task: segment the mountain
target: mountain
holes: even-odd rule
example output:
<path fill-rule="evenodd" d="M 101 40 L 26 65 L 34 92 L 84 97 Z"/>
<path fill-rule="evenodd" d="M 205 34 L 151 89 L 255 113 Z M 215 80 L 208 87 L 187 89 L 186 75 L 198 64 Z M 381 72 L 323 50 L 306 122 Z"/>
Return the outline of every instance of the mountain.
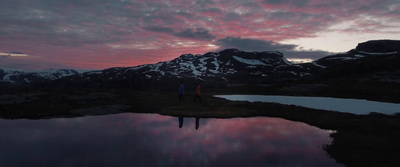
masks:
<path fill-rule="evenodd" d="M 36 71 L 27 71 L 11 69 L 0 69 L 0 84 L 17 85 L 45 82 L 62 78 L 68 76 L 74 75 L 78 75 L 80 73 L 75 70 L 67 69 L 50 70 Z"/>
<path fill-rule="evenodd" d="M 161 87 L 166 88 L 175 86 L 178 82 L 183 81 L 191 83 L 199 82 L 203 84 L 217 86 L 225 86 L 229 84 L 267 84 L 284 83 L 288 81 L 314 80 L 331 78 L 348 77 L 367 77 L 372 76 L 379 79 L 397 81 L 399 79 L 400 67 L 400 58 L 399 54 L 400 46 L 400 41 L 388 40 L 378 40 L 360 43 L 356 48 L 345 53 L 338 54 L 325 57 L 310 63 L 294 64 L 286 60 L 282 53 L 274 51 L 258 52 L 247 52 L 234 49 L 229 49 L 218 52 L 210 52 L 202 55 L 184 54 L 177 58 L 170 61 L 161 62 L 154 64 L 149 64 L 133 67 L 109 68 L 109 69 L 79 73 L 73 70 L 57 70 L 42 72 L 26 72 L 3 70 L 0 69 L 0 81 L 4 83 L 13 84 L 40 83 L 40 85 L 49 86 L 79 87 L 90 88 L 131 88 L 136 89 L 153 88 L 157 88 Z"/>
<path fill-rule="evenodd" d="M 400 51 L 400 41 L 398 40 L 370 40 L 372 41 L 362 42 L 364 43 L 359 43 L 355 50 L 360 51 L 358 52 L 363 52 L 367 54 L 373 55 L 380 54 L 386 54 L 395 53 L 399 51 Z"/>
<path fill-rule="evenodd" d="M 362 43 L 358 44 L 356 48 L 346 53 L 339 54 L 325 57 L 312 62 L 326 68 L 322 71 L 321 71 L 319 76 L 323 78 L 351 77 L 355 77 L 355 76 L 364 78 L 366 77 L 378 79 L 382 80 L 389 79 L 400 79 L 400 41 L 388 40 L 378 40 L 374 41 L 369 41 Z"/>
<path fill-rule="evenodd" d="M 201 55 L 185 54 L 173 60 L 155 64 L 145 65 L 129 68 L 115 68 L 103 70 L 100 75 L 106 76 L 110 74 L 109 79 L 120 79 L 133 74 L 137 77 L 142 77 L 147 79 L 178 78 L 192 78 L 200 80 L 210 79 L 222 81 L 237 82 L 243 82 L 243 76 L 245 76 L 252 81 L 255 79 L 259 81 L 277 79 L 284 75 L 288 78 L 308 75 L 307 70 L 303 70 L 301 66 L 295 65 L 287 61 L 280 52 L 246 52 L 235 49 L 230 49 L 219 52 L 211 52 Z M 83 75 L 88 76 L 99 75 L 99 72 L 90 72 Z M 114 73 L 118 75 L 111 75 Z"/>
<path fill-rule="evenodd" d="M 70 86 L 99 87 L 125 87 L 143 89 L 141 88 L 158 87 L 163 86 L 165 87 L 175 85 L 182 80 L 191 83 L 197 82 L 204 83 L 211 85 L 219 85 L 251 83 L 277 83 L 287 81 L 303 79 L 307 79 L 316 71 L 322 69 L 322 67 L 314 64 L 308 64 L 300 65 L 291 63 L 284 58 L 282 53 L 273 51 L 265 52 L 247 52 L 234 49 L 228 49 L 218 52 L 211 52 L 201 55 L 185 54 L 173 60 L 154 64 L 150 64 L 133 67 L 119 68 L 113 68 L 97 71 L 86 72 L 79 75 L 64 78 L 53 82 L 56 85 Z"/>

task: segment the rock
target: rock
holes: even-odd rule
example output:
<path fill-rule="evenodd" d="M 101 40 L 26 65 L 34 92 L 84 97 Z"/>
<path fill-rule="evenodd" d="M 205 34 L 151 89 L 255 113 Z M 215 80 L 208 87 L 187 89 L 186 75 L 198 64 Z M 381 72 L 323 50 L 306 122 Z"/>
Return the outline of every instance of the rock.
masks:
<path fill-rule="evenodd" d="M 357 47 L 356 48 L 357 51 L 373 53 L 385 53 L 396 52 L 400 51 L 400 40 L 371 40 L 373 41 L 362 42 L 364 43 L 359 43 Z"/>
<path fill-rule="evenodd" d="M 22 93 L 18 94 L 8 94 L 0 95 L 0 104 L 3 105 L 8 105 L 19 104 L 31 102 L 38 99 L 42 96 L 48 94 L 46 93 Z"/>

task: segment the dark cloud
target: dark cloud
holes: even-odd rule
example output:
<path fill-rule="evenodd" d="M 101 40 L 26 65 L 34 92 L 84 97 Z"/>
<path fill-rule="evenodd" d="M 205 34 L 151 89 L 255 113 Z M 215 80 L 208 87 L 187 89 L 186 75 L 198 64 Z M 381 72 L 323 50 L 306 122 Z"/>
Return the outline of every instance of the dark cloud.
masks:
<path fill-rule="evenodd" d="M 155 32 L 168 33 L 172 33 L 175 31 L 171 28 L 165 27 L 149 26 L 151 27 L 144 27 L 144 29 Z"/>
<path fill-rule="evenodd" d="M 291 50 L 287 51 L 287 50 L 285 51 L 279 51 L 283 53 L 286 58 L 306 58 L 314 60 L 316 60 L 323 57 L 330 55 L 337 54 L 335 53 L 325 51 L 317 50 L 309 50 L 295 51 Z"/>
<path fill-rule="evenodd" d="M 198 40 L 211 40 L 215 38 L 216 37 L 209 33 L 209 31 L 203 28 L 188 28 L 180 32 L 175 32 L 175 30 L 171 28 L 165 27 L 152 26 L 150 27 L 144 27 L 144 29 L 150 31 L 154 32 L 170 34 L 171 35 L 184 38 L 188 38 Z"/>
<path fill-rule="evenodd" d="M 205 6 L 206 5 L 210 5 L 215 4 L 214 1 L 215 0 L 195 0 L 195 3 L 201 5 Z"/>
<path fill-rule="evenodd" d="M 292 3 L 296 6 L 300 7 L 307 6 L 308 5 L 310 0 L 293 0 Z"/>
<path fill-rule="evenodd" d="M 25 54 L 25 53 L 17 51 L 13 51 L 13 52 L 10 53 L 12 54 Z"/>
<path fill-rule="evenodd" d="M 310 0 L 266 0 L 263 2 L 271 4 L 276 4 L 280 5 L 285 4 L 293 5 L 299 7 L 305 6 L 308 5 L 309 1 Z"/>
<path fill-rule="evenodd" d="M 225 37 L 227 38 L 219 39 L 216 43 L 217 45 L 222 47 L 223 48 L 235 48 L 248 51 L 273 51 L 288 50 L 292 50 L 297 46 L 295 45 L 291 45 L 279 44 L 272 41 L 268 41 L 256 39 L 252 39 L 237 37 Z"/>
<path fill-rule="evenodd" d="M 216 37 L 212 35 L 211 35 L 208 30 L 207 30 L 203 28 L 199 28 L 193 29 L 194 28 L 189 28 L 177 33 L 174 34 L 179 37 L 195 39 L 202 40 L 210 40 Z"/>
<path fill-rule="evenodd" d="M 206 14 L 212 13 L 217 14 L 221 14 L 223 11 L 221 9 L 213 7 L 209 8 L 210 7 L 206 7 L 202 9 L 201 8 L 201 12 L 205 13 Z"/>
<path fill-rule="evenodd" d="M 126 31 L 129 27 L 131 30 L 135 22 L 121 19 L 124 18 L 129 18 L 130 14 L 122 7 L 122 2 L 118 2 L 103 0 L 94 2 L 90 1 L 51 1 L 43 0 L 34 3 L 30 1 L 17 1 L 12 3 L 3 2 L 0 6 L 4 5 L 10 8 L 0 7 L 0 36 L 4 39 L 25 39 L 25 42 L 40 43 L 51 45 L 66 46 L 72 46 L 74 47 L 86 44 L 100 44 L 119 41 L 121 36 L 130 34 L 130 31 Z M 106 27 L 110 25 L 112 27 Z"/>
<path fill-rule="evenodd" d="M 290 0 L 264 0 L 265 3 L 276 4 L 284 4 L 290 2 Z"/>
<path fill-rule="evenodd" d="M 252 39 L 237 37 L 225 37 L 227 38 L 219 39 L 216 43 L 217 45 L 221 47 L 221 49 L 234 48 L 247 51 L 277 51 L 282 52 L 285 56 L 287 58 L 294 58 L 299 57 L 304 58 L 317 59 L 327 55 L 334 54 L 329 52 L 317 50 L 313 50 L 299 51 L 295 50 L 297 46 L 298 45 L 282 44 L 271 41 L 260 40 L 256 39 Z"/>
<path fill-rule="evenodd" d="M 23 69 L 54 69 L 65 68 L 69 68 L 69 66 L 63 63 L 57 62 L 55 62 L 51 60 L 46 60 L 46 58 L 42 58 L 27 56 L 22 57 L 8 56 L 0 56 L 1 61 L 0 62 L 0 68 L 4 68 Z"/>

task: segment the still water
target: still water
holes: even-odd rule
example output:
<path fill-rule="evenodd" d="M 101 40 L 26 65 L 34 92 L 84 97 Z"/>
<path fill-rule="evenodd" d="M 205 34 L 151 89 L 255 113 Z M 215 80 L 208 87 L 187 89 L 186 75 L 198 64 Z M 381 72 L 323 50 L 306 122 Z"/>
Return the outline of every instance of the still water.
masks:
<path fill-rule="evenodd" d="M 320 97 L 314 97 L 292 96 L 285 96 L 263 95 L 217 95 L 216 97 L 224 98 L 229 100 L 238 101 L 261 102 L 273 103 L 277 103 L 289 105 L 294 105 L 301 106 L 309 108 L 326 110 L 344 112 L 356 114 L 361 115 L 365 115 L 374 112 L 383 114 L 392 115 L 400 112 L 400 104 L 365 100 L 363 99 L 348 99 L 342 98 Z"/>
<path fill-rule="evenodd" d="M 249 118 L 219 119 L 181 118 L 151 114 L 141 114 L 125 113 L 122 114 L 73 118 L 59 118 L 40 120 L 8 120 L 0 119 L 0 166 L 97 166 L 172 166 L 176 167 L 191 166 L 321 166 L 340 166 L 323 151 L 323 146 L 330 143 L 332 139 L 329 136 L 330 131 L 320 129 L 303 123 L 290 121 L 278 118 L 259 117 Z"/>

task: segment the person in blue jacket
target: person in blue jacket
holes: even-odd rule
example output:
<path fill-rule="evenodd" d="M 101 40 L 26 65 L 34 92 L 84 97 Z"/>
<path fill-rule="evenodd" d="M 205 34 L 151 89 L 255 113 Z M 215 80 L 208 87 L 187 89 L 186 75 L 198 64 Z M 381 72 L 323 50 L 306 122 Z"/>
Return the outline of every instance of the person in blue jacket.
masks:
<path fill-rule="evenodd" d="M 184 83 L 182 80 L 179 87 L 178 95 L 179 101 L 181 104 L 185 99 L 183 95 L 184 95 Z"/>

